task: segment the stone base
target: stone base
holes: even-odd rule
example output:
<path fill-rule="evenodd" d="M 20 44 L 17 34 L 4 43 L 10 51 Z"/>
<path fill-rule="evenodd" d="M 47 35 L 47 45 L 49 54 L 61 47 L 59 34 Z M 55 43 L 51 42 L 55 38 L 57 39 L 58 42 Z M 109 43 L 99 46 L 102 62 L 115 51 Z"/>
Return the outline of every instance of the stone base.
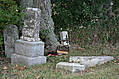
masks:
<path fill-rule="evenodd" d="M 41 41 L 31 42 L 20 40 L 16 40 L 15 47 L 15 53 L 29 57 L 33 57 L 42 56 L 44 55 L 44 42 Z"/>
<path fill-rule="evenodd" d="M 88 67 L 93 66 L 97 64 L 103 64 L 109 61 L 114 60 L 114 57 L 110 56 L 72 56 L 69 58 L 69 62 L 77 63 L 81 63 L 79 64 L 85 65 L 85 67 Z"/>
<path fill-rule="evenodd" d="M 12 65 L 16 64 L 20 64 L 29 66 L 33 66 L 33 65 L 46 63 L 46 57 L 44 56 L 32 57 L 28 57 L 17 54 L 12 54 L 11 59 L 11 63 Z"/>
<path fill-rule="evenodd" d="M 80 63 L 73 63 L 63 62 L 59 62 L 61 63 L 56 64 L 56 68 L 59 69 L 60 69 L 72 72 L 73 73 L 77 73 L 81 71 L 85 70 L 85 66 L 83 65 L 78 64 Z"/>

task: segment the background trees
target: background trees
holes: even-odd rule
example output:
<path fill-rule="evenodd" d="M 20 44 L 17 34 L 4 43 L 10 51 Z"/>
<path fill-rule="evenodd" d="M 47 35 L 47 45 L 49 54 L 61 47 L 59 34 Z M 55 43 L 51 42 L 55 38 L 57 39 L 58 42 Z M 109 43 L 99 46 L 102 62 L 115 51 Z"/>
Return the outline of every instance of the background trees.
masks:
<path fill-rule="evenodd" d="M 17 1 L 11 0 L 0 0 L 0 29 L 3 29 L 6 25 L 11 24 L 19 25 L 20 23 L 19 22 L 21 21 L 20 16 L 23 15 L 21 12 L 19 12 L 20 9 L 17 3 L 15 2 Z"/>
<path fill-rule="evenodd" d="M 80 44 L 80 45 L 84 44 L 88 44 L 103 43 L 110 43 L 114 44 L 119 42 L 119 30 L 118 26 L 119 22 L 118 23 L 119 17 L 119 1 L 117 0 L 50 0 L 52 1 L 48 0 L 21 0 L 0 0 L 0 30 L 8 24 L 14 24 L 18 26 L 21 19 L 20 19 L 19 15 L 24 15 L 21 13 L 19 13 L 19 6 L 21 5 L 25 7 L 37 7 L 41 9 L 42 11 L 41 31 L 40 34 L 41 38 L 46 44 L 46 46 L 47 50 L 52 49 L 52 50 L 56 48 L 59 43 L 54 33 L 54 30 L 58 37 L 60 31 L 65 30 L 66 30 L 69 32 L 70 42 L 72 44 Z M 52 6 L 52 9 L 49 7 Z M 52 5 L 50 4 L 51 2 L 52 4 Z M 2 38 L 1 42 L 3 40 Z M 52 19 L 53 17 L 53 21 Z"/>
<path fill-rule="evenodd" d="M 69 31 L 70 35 L 71 43 L 80 44 L 84 44 L 100 43 L 104 43 L 108 42 L 109 43 L 113 43 L 113 44 L 118 42 L 118 36 L 119 38 L 118 30 L 119 32 L 118 25 L 118 18 L 119 20 L 118 14 L 119 14 L 118 10 L 119 6 L 118 5 L 119 1 L 115 0 L 69 0 L 71 1 L 65 0 L 58 0 L 53 2 L 53 18 L 55 25 L 56 30 L 54 31 L 58 34 L 60 32 L 57 32 L 63 30 L 61 29 L 59 28 L 63 28 L 64 31 L 65 30 Z"/>

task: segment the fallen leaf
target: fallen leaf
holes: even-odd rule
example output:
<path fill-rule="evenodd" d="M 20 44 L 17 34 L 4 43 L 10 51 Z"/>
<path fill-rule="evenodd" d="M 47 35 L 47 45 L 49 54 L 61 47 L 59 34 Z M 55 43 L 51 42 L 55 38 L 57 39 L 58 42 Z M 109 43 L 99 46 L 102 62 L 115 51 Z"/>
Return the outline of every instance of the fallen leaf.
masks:
<path fill-rule="evenodd" d="M 115 71 L 119 71 L 119 69 L 115 69 Z"/>
<path fill-rule="evenodd" d="M 19 73 L 17 72 L 15 73 L 13 74 L 16 75 Z"/>
<path fill-rule="evenodd" d="M 4 66 L 3 69 L 6 70 L 7 68 L 8 67 Z"/>
<path fill-rule="evenodd" d="M 12 67 L 11 70 L 14 70 L 16 68 Z"/>
<path fill-rule="evenodd" d="M 18 65 L 14 65 L 16 66 L 11 68 L 12 70 L 17 69 L 19 69 L 19 66 Z"/>
<path fill-rule="evenodd" d="M 19 68 L 18 64 L 17 66 L 16 64 L 15 68 Z"/>
<path fill-rule="evenodd" d="M 39 69 L 39 67 L 34 68 L 37 69 Z"/>
<path fill-rule="evenodd" d="M 83 70 L 85 72 L 89 72 L 87 70 Z"/>
<path fill-rule="evenodd" d="M 119 61 L 119 59 L 116 60 Z"/>
<path fill-rule="evenodd" d="M 26 66 L 23 67 L 26 68 Z"/>
<path fill-rule="evenodd" d="M 86 49 L 84 48 L 82 48 L 79 50 L 86 51 Z"/>
<path fill-rule="evenodd" d="M 12 69 L 18 69 L 22 71 L 26 69 L 26 66 L 21 67 L 17 65 L 14 67 L 10 69 L 14 70 Z"/>
<path fill-rule="evenodd" d="M 78 45 L 73 45 L 76 47 L 78 47 Z"/>
<path fill-rule="evenodd" d="M 90 71 L 96 71 L 94 69 L 90 68 Z M 96 66 L 95 65 L 95 67 L 96 67 Z"/>
<path fill-rule="evenodd" d="M 40 79 L 42 77 L 38 76 L 37 79 Z"/>
<path fill-rule="evenodd" d="M 26 66 L 24 67 L 19 67 L 20 72 L 21 71 L 26 70 Z"/>

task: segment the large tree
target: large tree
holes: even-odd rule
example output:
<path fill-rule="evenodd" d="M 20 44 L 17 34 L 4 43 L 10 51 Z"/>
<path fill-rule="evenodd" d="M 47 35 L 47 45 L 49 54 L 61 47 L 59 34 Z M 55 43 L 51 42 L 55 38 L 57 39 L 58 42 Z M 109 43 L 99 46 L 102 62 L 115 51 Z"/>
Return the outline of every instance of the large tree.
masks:
<path fill-rule="evenodd" d="M 41 21 L 40 28 L 41 26 L 40 31 L 40 37 L 45 43 L 45 52 L 52 51 L 56 51 L 57 46 L 61 44 L 57 41 L 56 36 L 54 33 L 54 24 L 53 20 L 51 16 L 52 16 L 52 15 L 51 11 L 52 13 L 51 5 L 51 0 L 21 0 L 20 5 L 24 7 L 24 8 L 28 7 L 39 8 L 41 9 Z"/>

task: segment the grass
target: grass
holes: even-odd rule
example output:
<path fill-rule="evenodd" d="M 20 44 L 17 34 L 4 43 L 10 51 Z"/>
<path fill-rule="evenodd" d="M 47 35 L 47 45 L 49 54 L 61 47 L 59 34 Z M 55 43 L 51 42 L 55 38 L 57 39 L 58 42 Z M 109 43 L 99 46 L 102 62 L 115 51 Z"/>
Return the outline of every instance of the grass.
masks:
<path fill-rule="evenodd" d="M 25 67 L 22 65 L 11 65 L 10 63 L 10 59 L 8 59 L 4 58 L 4 62 L 3 59 L 0 63 L 1 63 L 0 68 L 0 79 L 118 79 L 119 77 L 119 60 L 118 62 L 119 54 L 119 49 L 118 47 L 110 46 L 112 47 L 99 45 L 87 46 L 80 46 L 83 48 L 79 48 L 79 46 L 77 45 L 75 45 L 75 48 L 70 49 L 70 53 L 67 55 L 58 56 L 52 57 L 47 57 L 47 63 L 39 65 L 31 66 L 32 67 L 26 66 Z M 101 65 L 97 65 L 93 67 L 88 68 L 88 69 L 83 71 L 79 73 L 70 73 L 70 72 L 57 69 L 56 70 L 56 65 L 58 62 L 65 61 L 67 62 L 70 56 L 78 56 L 76 55 L 85 56 L 101 56 L 99 55 L 103 56 L 107 55 L 116 57 L 115 58 L 115 60 L 109 62 Z"/>

